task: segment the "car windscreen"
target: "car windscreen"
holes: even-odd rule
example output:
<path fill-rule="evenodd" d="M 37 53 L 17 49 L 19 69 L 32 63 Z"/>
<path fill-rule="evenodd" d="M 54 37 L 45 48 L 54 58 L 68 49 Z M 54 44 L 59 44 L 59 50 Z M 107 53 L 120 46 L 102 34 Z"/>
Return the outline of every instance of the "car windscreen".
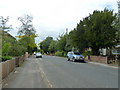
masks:
<path fill-rule="evenodd" d="M 78 52 L 74 52 L 75 55 L 80 55 L 80 53 Z"/>

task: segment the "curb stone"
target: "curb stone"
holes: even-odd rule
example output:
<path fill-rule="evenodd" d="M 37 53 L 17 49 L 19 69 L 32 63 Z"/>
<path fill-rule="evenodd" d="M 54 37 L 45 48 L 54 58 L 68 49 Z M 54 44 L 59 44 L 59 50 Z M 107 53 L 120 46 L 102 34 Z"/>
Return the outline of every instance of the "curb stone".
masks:
<path fill-rule="evenodd" d="M 86 62 L 89 63 L 99 65 L 107 67 L 115 68 L 118 69 L 120 67 L 114 66 L 112 66 L 105 64 L 93 62 Z"/>

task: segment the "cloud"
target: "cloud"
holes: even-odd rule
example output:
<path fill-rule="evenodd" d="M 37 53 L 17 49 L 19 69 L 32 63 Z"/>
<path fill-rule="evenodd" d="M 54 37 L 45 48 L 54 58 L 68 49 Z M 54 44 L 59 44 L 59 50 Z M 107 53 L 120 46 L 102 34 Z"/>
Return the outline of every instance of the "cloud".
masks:
<path fill-rule="evenodd" d="M 95 10 L 102 10 L 106 7 L 110 9 L 114 9 L 114 12 L 116 12 L 118 11 L 117 6 L 117 0 L 1 0 L 0 5 L 0 15 L 3 16 L 10 16 L 10 20 L 9 24 L 11 24 L 13 25 L 15 30 L 11 31 L 10 33 L 14 35 L 16 35 L 18 30 L 15 28 L 20 26 L 20 22 L 16 20 L 18 19 L 17 18 L 25 14 L 31 14 L 34 18 L 33 22 L 35 29 L 36 27 L 37 34 L 41 35 L 37 38 L 36 39 L 36 43 L 37 43 L 44 39 L 48 36 L 52 36 L 55 38 L 57 38 L 59 35 L 60 34 L 64 33 L 66 28 L 68 28 L 69 31 L 76 27 L 76 24 L 83 18 L 87 16 Z"/>

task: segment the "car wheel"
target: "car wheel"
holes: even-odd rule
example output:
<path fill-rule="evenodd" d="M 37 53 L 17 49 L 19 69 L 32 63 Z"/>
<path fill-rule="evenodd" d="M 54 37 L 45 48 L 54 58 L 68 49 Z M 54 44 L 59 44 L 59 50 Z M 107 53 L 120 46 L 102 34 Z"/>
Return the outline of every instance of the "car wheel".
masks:
<path fill-rule="evenodd" d="M 69 57 L 68 60 L 69 61 L 70 61 Z"/>
<path fill-rule="evenodd" d="M 73 62 L 75 62 L 76 61 L 73 57 Z"/>

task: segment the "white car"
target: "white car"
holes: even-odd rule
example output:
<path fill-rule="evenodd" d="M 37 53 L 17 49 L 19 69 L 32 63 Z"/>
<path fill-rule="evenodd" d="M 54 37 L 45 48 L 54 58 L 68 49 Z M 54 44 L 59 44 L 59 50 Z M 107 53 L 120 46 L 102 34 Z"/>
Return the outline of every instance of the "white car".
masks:
<path fill-rule="evenodd" d="M 42 58 L 42 54 L 39 52 L 37 53 L 36 54 L 36 58 Z"/>

